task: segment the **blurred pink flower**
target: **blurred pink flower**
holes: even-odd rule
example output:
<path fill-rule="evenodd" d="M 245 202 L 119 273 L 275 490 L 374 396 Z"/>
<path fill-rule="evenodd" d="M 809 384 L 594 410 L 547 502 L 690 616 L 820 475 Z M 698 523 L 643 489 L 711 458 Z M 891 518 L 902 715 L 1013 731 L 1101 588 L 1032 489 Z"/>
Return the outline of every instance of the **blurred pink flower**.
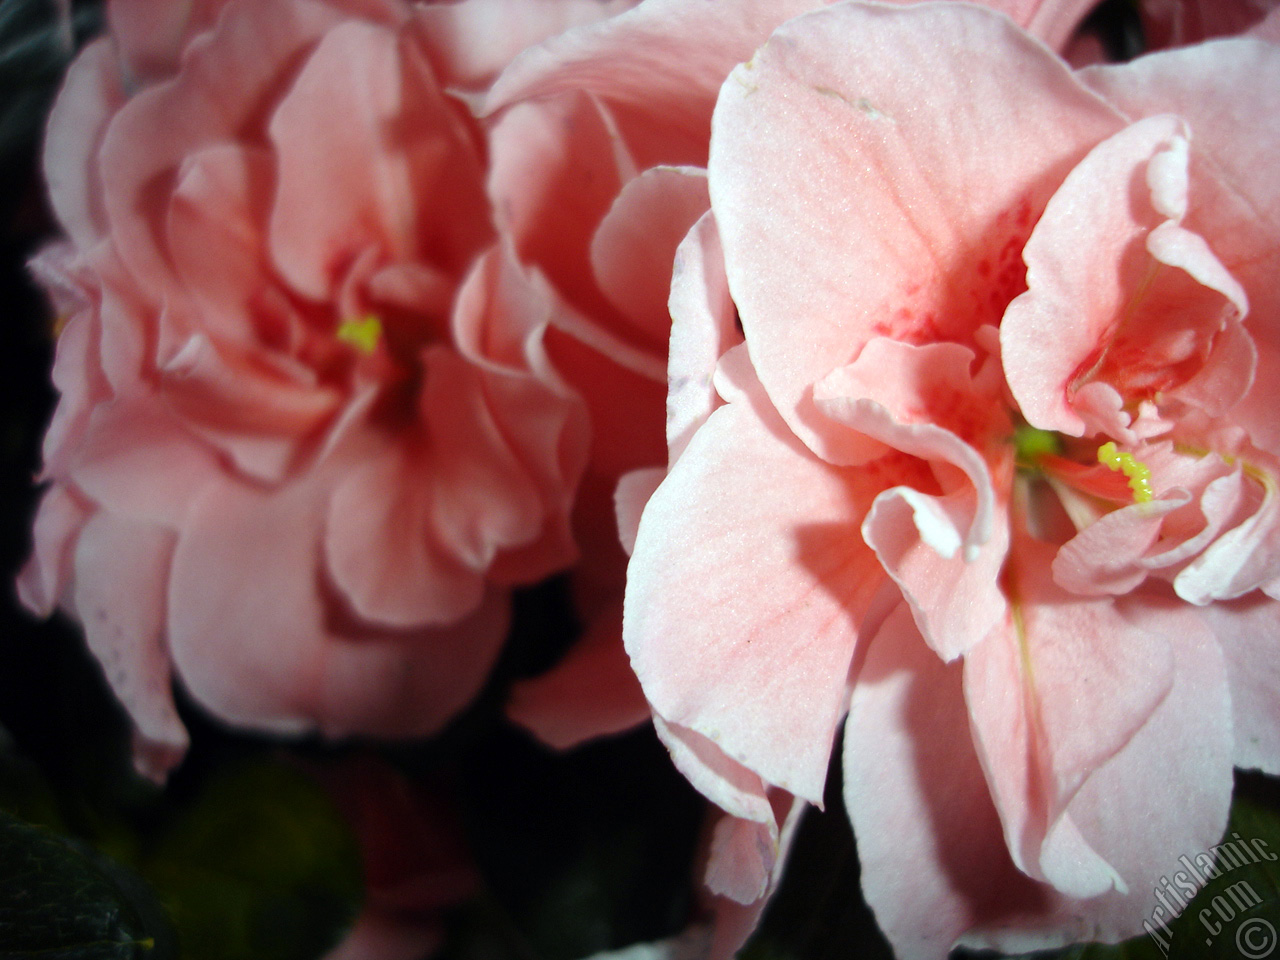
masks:
<path fill-rule="evenodd" d="M 1006 20 L 964 5 L 896 9 L 852 2 L 790 20 L 724 84 L 715 113 L 708 178 L 712 214 L 684 242 L 713 233 L 724 253 L 717 267 L 677 272 L 671 300 L 733 298 L 746 343 L 732 347 L 723 318 L 674 311 L 671 368 L 702 373 L 672 377 L 672 468 L 642 512 L 629 574 L 623 631 L 628 651 L 676 763 L 703 793 L 748 825 L 708 872 L 720 891 L 744 903 L 766 891 L 780 844 L 778 790 L 820 804 L 835 730 L 846 710 L 844 780 L 869 902 L 900 957 L 943 957 L 956 941 L 1017 951 L 1077 940 L 1126 938 L 1162 910 L 1151 891 L 1180 853 L 1216 844 L 1227 819 L 1233 764 L 1280 773 L 1280 521 L 1280 433 L 1274 420 L 1279 380 L 1280 50 L 1257 40 L 1225 40 L 1077 74 Z"/>
<path fill-rule="evenodd" d="M 1139 5 L 1142 26 L 1149 49 L 1160 49 L 1194 43 L 1213 38 L 1247 33 L 1261 36 L 1274 42 L 1280 38 L 1280 21 L 1275 13 L 1280 6 L 1275 0 L 1143 0 Z"/>
<path fill-rule="evenodd" d="M 35 523 L 35 551 L 19 582 L 24 603 L 44 615 L 60 605 L 83 624 L 89 644 L 136 723 L 142 763 L 159 774 L 181 755 L 186 739 L 169 694 L 172 674 L 202 706 L 227 721 L 260 729 L 388 736 L 431 733 L 468 702 L 483 681 L 506 631 L 508 587 L 538 580 L 575 557 L 567 519 L 586 451 L 581 405 L 545 361 L 541 338 L 554 298 L 497 243 L 484 186 L 486 160 L 482 129 L 443 83 L 484 82 L 496 65 L 446 44 L 479 41 L 466 18 L 499 0 L 472 0 L 435 11 L 392 0 L 233 2 L 192 5 L 192 21 L 148 17 L 154 3 L 116 2 L 109 11 L 120 36 L 98 40 L 73 65 L 50 121 L 44 162 L 53 206 L 67 235 L 33 262 L 64 322 L 53 375 L 62 397 L 45 442 L 45 477 L 52 482 Z M 530 41 L 581 16 L 583 4 L 543 4 L 542 34 L 525 24 Z"/>

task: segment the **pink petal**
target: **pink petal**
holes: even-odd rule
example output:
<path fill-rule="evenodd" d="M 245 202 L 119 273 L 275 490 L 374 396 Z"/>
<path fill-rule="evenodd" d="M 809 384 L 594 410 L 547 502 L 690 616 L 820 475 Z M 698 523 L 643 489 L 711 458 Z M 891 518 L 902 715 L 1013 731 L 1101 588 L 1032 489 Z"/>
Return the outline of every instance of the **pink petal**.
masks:
<path fill-rule="evenodd" d="M 1000 17 L 965 4 L 926 4 L 902 9 L 843 4 L 800 17 L 783 26 L 754 58 L 731 74 L 717 107 L 709 172 L 711 197 L 724 244 L 729 280 L 762 381 L 790 426 L 823 457 L 843 463 L 856 456 L 848 431 L 833 430 L 817 416 L 807 389 L 831 371 L 853 360 L 875 335 L 912 342 L 970 339 L 979 326 L 997 323 L 1009 300 L 1022 290 L 1021 246 L 1053 189 L 1091 146 L 1120 127 L 1116 115 L 1074 79 L 1063 63 Z"/>
<path fill-rule="evenodd" d="M 1175 602 L 1148 597 L 1126 602 L 1125 616 L 1153 632 L 1179 637 L 1172 646 L 1175 679 L 1169 693 L 1145 725 L 1083 784 L 1067 811 L 1079 840 L 1103 855 L 1127 885 L 1127 892 L 1117 889 L 1085 902 L 1052 894 L 1036 913 L 1004 918 L 964 937 L 965 945 L 1015 952 L 1084 940 L 1118 941 L 1151 929 L 1170 918 L 1169 908 L 1179 909 L 1185 888 L 1172 886 L 1186 881 L 1197 887 L 1203 878 L 1182 868 L 1192 859 L 1218 842 L 1224 829 L 1232 790 L 1230 710 L 1221 653 L 1205 628 L 1201 614 Z"/>
<path fill-rule="evenodd" d="M 960 552 L 963 533 L 973 525 L 977 507 L 974 495 L 962 491 L 946 497 L 927 497 L 908 487 L 897 487 L 878 496 L 862 527 L 863 538 L 875 551 L 880 563 L 899 586 L 929 646 L 947 662 L 972 650 L 1004 618 L 1007 605 L 998 583 L 1008 549 L 1008 522 L 996 522 L 991 538 L 971 558 Z"/>
<path fill-rule="evenodd" d="M 1215 37 L 1242 33 L 1260 22 L 1274 0 L 1144 0 L 1139 5 L 1144 33 L 1152 50 L 1198 42 Z"/>
<path fill-rule="evenodd" d="M 1077 594 L 1126 593 L 1135 588 L 1152 571 L 1172 580 L 1189 561 L 1211 545 L 1222 532 L 1244 521 L 1257 507 L 1260 498 L 1251 496 L 1252 486 L 1239 466 L 1231 466 L 1219 455 L 1192 456 L 1180 451 L 1169 441 L 1137 450 L 1137 459 L 1151 469 L 1153 490 L 1160 498 L 1148 503 L 1128 504 L 1103 515 L 1065 543 L 1053 561 L 1054 579 L 1065 589 Z"/>
<path fill-rule="evenodd" d="M 519 426 L 534 427 L 534 442 L 546 436 L 534 419 L 538 408 L 529 409 L 529 422 L 520 424 L 517 403 L 528 395 L 532 403 L 542 398 L 543 390 L 501 392 L 504 385 L 471 366 L 452 351 L 437 346 L 423 356 L 426 382 L 421 395 L 419 412 L 431 442 L 437 482 L 432 520 L 443 544 L 472 569 L 479 569 L 491 562 L 496 551 L 529 545 L 543 530 L 545 514 L 540 490 L 516 451 L 533 455 L 539 452 L 509 443 L 506 436 L 521 437 Z M 517 411 L 508 423 L 497 421 L 489 401 L 495 394 L 503 403 L 493 405 L 502 410 Z M 563 427 L 564 402 L 547 405 L 562 418 L 553 421 L 551 435 L 556 438 Z M 566 498 L 575 477 L 564 480 L 556 492 Z"/>
<path fill-rule="evenodd" d="M 206 40 L 189 47 L 181 73 L 172 81 L 145 89 L 131 98 L 117 113 L 102 143 L 100 166 L 112 236 L 126 265 L 141 279 L 157 302 L 175 285 L 162 245 L 166 196 L 183 158 L 207 145 L 237 139 L 247 129 L 257 136 L 262 97 L 285 81 L 285 71 L 293 72 L 299 55 L 339 19 L 332 7 L 307 0 L 289 0 L 272 4 L 232 3 Z"/>
<path fill-rule="evenodd" d="M 1217 341 L 1230 339 L 1224 328 L 1247 310 L 1243 292 L 1199 238 L 1177 225 L 1187 205 L 1187 146 L 1184 126 L 1176 117 L 1160 116 L 1140 121 L 1098 145 L 1067 177 L 1046 208 L 1024 249 L 1028 290 L 1010 304 L 1001 327 L 1002 355 L 1008 383 L 1024 415 L 1033 426 L 1078 436 L 1107 428 L 1072 405 L 1074 393 L 1085 384 L 1102 381 L 1115 387 L 1126 402 L 1173 394 L 1211 363 Z M 1219 389 L 1202 395 L 1212 414 L 1220 413 L 1244 396 L 1252 377 L 1252 357 L 1246 346 Z M 1148 192 L 1133 186 L 1145 174 Z"/>
<path fill-rule="evenodd" d="M 509 717 L 551 747 L 562 750 L 571 748 L 592 739 L 629 730 L 650 719 L 650 709 L 624 650 L 621 637 L 621 603 L 594 618 L 584 635 L 556 667 L 541 676 L 514 684 L 506 710 Z"/>
<path fill-rule="evenodd" d="M 665 720 L 655 713 L 653 719 L 656 733 L 671 755 L 674 764 L 698 791 L 730 815 L 758 824 L 773 825 L 776 832 L 776 823 L 765 785 L 757 774 L 726 755 L 713 741 L 691 729 Z"/>
<path fill-rule="evenodd" d="M 57 407 L 46 431 L 42 446 L 45 473 L 51 476 L 65 472 L 96 405 L 109 399 L 112 391 L 101 368 L 99 349 L 101 326 L 97 288 L 84 276 L 85 266 L 67 244 L 45 248 L 28 266 L 49 293 L 52 305 L 65 322 L 58 336 L 51 380 L 60 395 Z"/>
<path fill-rule="evenodd" d="M 713 215 L 707 212 L 693 227 L 677 249 L 671 276 L 671 290 L 668 303 L 671 323 L 668 369 L 667 424 L 668 456 L 671 463 L 680 456 L 693 434 L 721 402 L 712 383 L 716 364 L 728 349 L 742 342 L 742 335 L 736 328 L 737 317 L 724 272 L 723 253 Z"/>
<path fill-rule="evenodd" d="M 174 268 L 198 312 L 184 331 L 175 334 L 178 346 L 195 330 L 240 344 L 251 344 L 260 348 L 265 337 L 254 325 L 255 314 L 261 311 L 261 287 L 274 284 L 266 259 L 265 223 L 274 179 L 273 162 L 268 150 L 220 144 L 194 152 L 183 160 L 168 213 L 167 232 Z M 175 347 L 160 346 L 160 356 L 166 361 Z"/>
<path fill-rule="evenodd" d="M 257 479 L 276 483 L 293 469 L 338 411 L 342 399 L 334 389 L 316 384 L 313 371 L 291 363 L 274 363 L 271 353 L 233 344 L 219 345 L 200 332 L 192 336 L 162 370 L 164 397 L 173 413 L 214 447 L 225 452 L 240 470 Z"/>
<path fill-rule="evenodd" d="M 525 0 L 461 0 L 457 2 L 425 4 L 413 11 L 424 32 L 433 61 L 444 83 L 472 89 L 488 86 L 502 69 L 523 50 L 574 27 L 611 17 L 633 6 L 637 0 L 541 0 L 532 3 Z"/>
<path fill-rule="evenodd" d="M 742 903 L 724 896 L 714 897 L 712 903 L 714 918 L 711 942 L 706 953 L 708 960 L 732 960 L 754 931 L 772 895 L 780 883 L 784 874 L 791 845 L 808 805 L 805 801 L 792 797 L 783 791 L 771 791 L 769 798 L 774 810 L 775 821 L 780 821 L 774 865 L 768 876 L 764 894 L 751 903 Z M 714 865 L 709 863 L 709 871 Z"/>
<path fill-rule="evenodd" d="M 650 468 L 630 472 L 622 477 L 615 492 L 615 500 L 621 544 L 625 552 L 629 555 L 634 551 L 635 540 L 644 508 L 668 472 L 663 468 Z"/>
<path fill-rule="evenodd" d="M 115 256 L 114 246 L 100 245 L 91 254 L 92 266 L 101 283 L 101 305 L 96 331 L 98 361 L 106 381 L 115 393 L 127 393 L 134 389 L 140 377 L 151 374 L 157 312 L 146 303 L 147 296 Z"/>
<path fill-rule="evenodd" d="M 1280 382 L 1280 292 L 1273 280 L 1280 268 L 1280 250 L 1273 241 L 1280 228 L 1280 181 L 1273 173 L 1280 150 L 1280 108 L 1274 91 L 1280 90 L 1280 48 L 1258 40 L 1223 40 L 1148 56 L 1121 66 L 1090 68 L 1081 77 L 1133 118 L 1165 113 L 1177 114 L 1189 123 L 1193 136 L 1190 164 L 1191 196 L 1185 226 L 1204 238 L 1228 272 L 1243 286 L 1250 307 L 1245 326 L 1259 347 L 1259 365 L 1254 390 L 1232 413 L 1233 420 L 1247 427 L 1255 443 L 1272 449 L 1280 440 L 1280 424 L 1274 416 L 1274 384 Z"/>
<path fill-rule="evenodd" d="M 694 168 L 659 167 L 648 170 L 624 185 L 595 234 L 590 249 L 591 263 L 601 291 L 630 323 L 637 339 L 659 351 L 668 343 L 671 327 L 668 300 L 672 279 L 672 263 L 677 248 L 694 223 L 708 210 L 705 172 Z"/>
<path fill-rule="evenodd" d="M 1034 911 L 1045 897 L 1013 865 L 974 747 L 957 664 L 945 665 L 923 643 L 907 608 L 901 604 L 886 621 L 871 643 L 853 689 L 844 741 L 844 798 L 858 844 L 863 894 L 900 960 L 943 960 L 960 933 L 1002 912 Z"/>
<path fill-rule="evenodd" d="M 1136 598 L 1122 605 L 1125 618 L 1149 634 L 1178 639 L 1170 645 L 1173 658 L 1173 686 L 1158 708 L 1121 750 L 1084 782 L 1066 812 L 1089 847 L 1101 854 L 1129 888 L 1108 893 L 1084 911 L 1094 926 L 1081 939 L 1117 940 L 1137 933 L 1158 904 L 1153 892 L 1179 867 L 1179 855 L 1206 850 L 1219 841 L 1225 828 L 1233 784 L 1231 708 L 1222 656 L 1199 612 L 1165 599 Z M 1063 913 L 1080 913 L 1079 906 L 1066 904 Z"/>
<path fill-rule="evenodd" d="M 90 499 L 115 514 L 133 520 L 175 528 L 180 526 L 192 501 L 208 484 L 220 482 L 226 472 L 215 454 L 183 428 L 152 396 L 144 396 L 97 406 L 89 428 L 81 438 L 69 476 Z"/>
<path fill-rule="evenodd" d="M 314 476 L 273 495 L 230 483 L 211 488 L 194 501 L 174 554 L 169 593 L 169 635 L 175 669 L 194 699 L 225 721 L 257 729 L 289 732 L 316 729 L 328 735 L 421 736 L 436 731 L 475 695 L 486 677 L 507 629 L 507 601 L 500 593 L 485 598 L 470 617 L 446 628 L 394 632 L 346 619 L 322 579 L 321 542 L 328 497 L 326 478 Z"/>
<path fill-rule="evenodd" d="M 1029 875 L 1047 881 L 1071 897 L 1093 897 L 1124 883 L 1106 857 L 1077 833 L 1068 811 L 1075 795 L 1098 769 L 1119 752 L 1150 719 L 1173 685 L 1174 668 L 1169 637 L 1144 625 L 1143 619 L 1130 620 L 1112 600 L 1082 599 L 1065 593 L 1048 579 L 1049 548 L 1030 541 L 1019 542 L 1005 578 L 1012 608 L 1006 622 L 970 653 L 965 662 L 965 688 L 978 749 L 1014 861 Z"/>
<path fill-rule="evenodd" d="M 598 485 L 598 506 L 612 528 L 614 512 L 612 500 L 618 477 L 633 469 L 652 467 L 665 461 L 667 454 L 664 432 L 664 403 L 667 387 L 664 377 L 657 379 L 648 372 L 619 365 L 607 351 L 603 353 L 586 345 L 578 338 L 557 330 L 549 330 L 547 338 L 548 355 L 555 367 L 581 396 L 591 418 L 592 437 L 589 468 L 582 485 Z M 655 373 L 662 369 L 659 357 L 653 354 Z"/>
<path fill-rule="evenodd" d="M 1078 595 L 1119 595 L 1128 593 L 1144 581 L 1150 570 L 1141 562 L 1159 538 L 1166 517 L 1189 503 L 1191 498 L 1185 491 L 1172 491 L 1170 495 L 1151 502 L 1134 504 L 1104 515 L 1062 546 L 1053 560 L 1052 568 L 1055 581 L 1064 589 Z"/>
<path fill-rule="evenodd" d="M 767 827 L 759 823 L 730 816 L 720 818 L 714 829 L 711 845 L 709 865 L 704 881 L 711 892 L 741 904 L 752 903 L 764 897 L 768 889 L 770 876 L 777 861 L 776 838 Z"/>
<path fill-rule="evenodd" d="M 1097 5 L 1091 0 L 986 0 L 983 5 L 1004 13 L 1029 33 L 1042 41 L 1053 50 L 1062 53 L 1067 44 L 1084 18 Z"/>
<path fill-rule="evenodd" d="M 360 250 L 374 246 L 391 260 L 435 259 L 461 270 L 488 234 L 478 163 L 462 121 L 442 97 L 426 64 L 390 30 L 357 21 L 338 25 L 323 38 L 273 115 L 268 128 L 278 161 L 277 198 L 271 214 L 271 250 L 282 275 L 305 296 L 324 300 L 332 294 L 340 271 Z M 334 116 L 343 118 L 344 136 L 331 137 Z"/>
<path fill-rule="evenodd" d="M 668 722 L 685 726 L 713 740 L 724 753 L 771 783 L 815 803 L 820 803 L 834 728 L 843 707 L 845 680 L 852 654 L 858 618 L 877 582 L 873 558 L 853 533 L 867 505 L 875 475 L 838 473 L 807 454 L 775 419 L 736 402 L 714 412 L 646 506 L 629 571 L 623 637 L 650 704 Z"/>
<path fill-rule="evenodd" d="M 1280 466 L 1268 457 L 1258 457 L 1264 462 L 1254 479 L 1260 480 L 1262 496 L 1254 511 L 1238 525 L 1221 534 L 1197 557 L 1174 578 L 1174 589 L 1183 600 L 1200 605 L 1216 600 L 1235 599 L 1259 587 L 1269 587 L 1280 574 L 1280 494 L 1275 477 L 1280 476 Z"/>
<path fill-rule="evenodd" d="M 1001 475 L 1008 470 L 1007 454 L 995 454 L 989 465 L 978 451 L 1004 450 L 1011 426 L 994 363 L 989 359 L 975 375 L 971 372 L 975 354 L 969 348 L 949 342 L 915 346 L 879 336 L 868 342 L 855 362 L 837 369 L 813 388 L 813 400 L 820 413 L 864 436 L 843 442 L 845 452 L 860 460 L 880 455 L 886 447 L 929 461 L 953 465 L 968 479 L 977 497 L 970 524 L 961 533 L 967 561 L 976 559 L 979 548 L 993 536 L 996 501 L 993 473 Z"/>
<path fill-rule="evenodd" d="M 635 9 L 597 23 L 572 29 L 522 53 L 495 82 L 484 104 L 484 113 L 496 112 L 516 102 L 544 98 L 557 93 L 584 91 L 620 103 L 642 107 L 646 113 L 661 118 L 668 128 L 705 143 L 705 128 L 722 82 L 734 65 L 747 58 L 780 22 L 814 7 L 813 0 L 736 0 L 712 7 L 695 0 L 650 0 Z"/>
<path fill-rule="evenodd" d="M 50 616 L 63 598 L 73 576 L 73 552 L 77 535 L 93 511 L 72 488 L 62 483 L 55 483 L 44 493 L 34 520 L 32 553 L 17 577 L 17 591 L 20 602 L 30 611 L 40 617 Z"/>
<path fill-rule="evenodd" d="M 731 941 L 742 944 L 779 879 L 804 802 L 783 790 L 767 789 L 758 776 L 726 756 L 712 741 L 685 727 L 668 723 L 656 714 L 653 718 L 656 733 L 671 753 L 674 764 L 694 786 L 728 814 L 716 823 L 709 849 L 704 880 L 710 892 L 728 903 L 716 904 L 716 945 L 711 956 L 725 956 Z"/>
<path fill-rule="evenodd" d="M 1275 44 L 1280 42 L 1280 5 L 1272 9 L 1266 16 L 1248 31 L 1249 35 Z M 1270 0 L 1263 0 L 1264 3 Z"/>
<path fill-rule="evenodd" d="M 537 486 L 512 451 L 488 409 L 482 374 L 446 348 L 433 348 L 424 354 L 425 384 L 419 402 L 422 427 L 406 427 L 403 437 L 381 443 L 375 432 L 334 455 L 349 463 L 336 487 L 326 537 L 326 552 L 334 579 L 361 616 L 396 626 L 451 623 L 473 609 L 483 590 L 485 572 L 500 551 L 525 547 L 541 534 L 547 519 Z M 545 562 L 566 561 L 568 557 L 544 554 Z"/>
<path fill-rule="evenodd" d="M 211 27 L 228 0 L 185 0 L 177 4 L 169 0 L 114 0 L 106 6 L 111 33 L 121 46 L 121 56 L 132 81 L 162 79 L 177 69 L 181 54 L 195 36 Z"/>
<path fill-rule="evenodd" d="M 494 248 L 477 262 L 458 295 L 453 318 L 454 337 L 461 355 L 475 365 L 467 375 L 483 398 L 494 427 L 541 499 L 544 516 L 540 537 L 519 547 L 508 543 L 493 567 L 494 576 L 506 582 L 530 582 L 567 565 L 577 555 L 568 522 L 575 491 L 586 464 L 588 452 L 588 429 L 584 407 L 557 373 L 547 355 L 543 339 L 549 318 L 559 302 L 540 275 L 525 273 L 507 250 Z"/>
<path fill-rule="evenodd" d="M 110 687 L 128 711 L 138 733 L 138 761 L 144 772 L 160 780 L 180 761 L 188 745 L 187 731 L 179 718 L 172 698 L 170 662 L 164 641 L 169 564 L 175 541 L 173 532 L 154 525 L 121 519 L 100 511 L 84 523 L 75 547 L 75 581 L 71 603 L 84 629 L 88 647 L 99 662 Z"/>
<path fill-rule="evenodd" d="M 1254 595 L 1228 603 L 1213 603 L 1202 611 L 1221 647 L 1229 682 L 1234 746 L 1233 764 L 1242 768 L 1259 769 L 1274 775 L 1280 771 L 1280 663 L 1274 655 L 1280 624 L 1277 618 L 1280 613 L 1274 600 Z"/>
<path fill-rule="evenodd" d="M 78 249 L 87 250 L 105 235 L 107 227 L 97 163 L 98 153 L 109 121 L 126 99 L 115 49 L 105 38 L 88 45 L 70 66 L 49 117 L 42 164 L 52 207 L 65 232 Z"/>
<path fill-rule="evenodd" d="M 491 156 L 488 185 L 500 229 L 512 239 L 520 259 L 544 272 L 557 290 L 577 307 L 593 316 L 613 317 L 613 309 L 595 287 L 590 269 L 589 247 L 596 229 L 624 182 L 636 173 L 632 164 L 618 157 L 616 132 L 604 107 L 587 95 L 575 94 L 551 101 L 519 104 L 504 112 L 490 132 Z"/>
<path fill-rule="evenodd" d="M 349 457 L 341 478 L 335 485 L 324 539 L 328 570 L 338 588 L 357 615 L 377 623 L 403 628 L 427 624 L 444 627 L 462 619 L 479 606 L 485 588 L 482 570 L 471 567 L 444 542 L 433 527 L 436 465 L 428 452 L 408 443 L 373 444 L 363 455 Z"/>

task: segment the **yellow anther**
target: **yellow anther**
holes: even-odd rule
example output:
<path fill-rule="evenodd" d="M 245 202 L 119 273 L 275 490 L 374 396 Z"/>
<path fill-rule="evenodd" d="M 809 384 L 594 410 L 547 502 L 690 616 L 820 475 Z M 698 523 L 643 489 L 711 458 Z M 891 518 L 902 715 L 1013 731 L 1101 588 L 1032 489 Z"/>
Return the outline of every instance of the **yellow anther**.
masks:
<path fill-rule="evenodd" d="M 355 347 L 365 354 L 372 354 L 376 349 L 382 334 L 382 328 L 380 320 L 375 316 L 371 314 L 362 318 L 344 321 L 338 328 L 337 333 L 338 339 Z"/>
<path fill-rule="evenodd" d="M 1129 453 L 1118 451 L 1115 442 L 1108 442 L 1099 447 L 1097 454 L 1098 461 L 1110 469 L 1121 473 L 1126 477 L 1136 503 L 1151 502 L 1154 497 L 1151 485 L 1151 473 L 1148 467 Z"/>

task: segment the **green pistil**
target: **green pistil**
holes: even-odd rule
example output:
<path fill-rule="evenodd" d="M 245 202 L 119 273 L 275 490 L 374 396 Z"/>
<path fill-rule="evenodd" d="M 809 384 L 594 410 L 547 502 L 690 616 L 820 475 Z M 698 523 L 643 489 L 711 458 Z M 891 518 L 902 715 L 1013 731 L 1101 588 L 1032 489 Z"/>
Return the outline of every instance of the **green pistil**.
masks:
<path fill-rule="evenodd" d="M 1108 442 L 1099 447 L 1097 454 L 1098 461 L 1110 469 L 1121 473 L 1128 478 L 1128 483 L 1136 503 L 1144 503 L 1153 501 L 1150 469 L 1131 454 L 1118 451 L 1115 442 Z"/>
<path fill-rule="evenodd" d="M 372 354 L 376 349 L 382 335 L 382 328 L 380 320 L 374 315 L 370 314 L 362 318 L 344 321 L 338 328 L 337 333 L 338 339 L 355 347 L 360 351 L 366 354 Z"/>
<path fill-rule="evenodd" d="M 1060 454 L 1062 446 L 1058 433 L 1037 428 L 1024 423 L 1015 429 L 1014 440 L 1017 462 L 1020 466 L 1029 467 L 1033 466 L 1041 456 Z"/>

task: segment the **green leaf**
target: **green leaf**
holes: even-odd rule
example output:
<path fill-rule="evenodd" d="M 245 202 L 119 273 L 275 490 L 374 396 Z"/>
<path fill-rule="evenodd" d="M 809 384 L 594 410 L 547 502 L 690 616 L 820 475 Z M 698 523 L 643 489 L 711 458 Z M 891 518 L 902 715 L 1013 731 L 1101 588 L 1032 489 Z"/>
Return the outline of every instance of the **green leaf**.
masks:
<path fill-rule="evenodd" d="M 1027 955 L 1042 960 L 1262 960 L 1272 956 L 1280 960 L 1280 816 L 1270 805 L 1261 803 L 1237 789 L 1228 826 L 1220 842 L 1208 851 L 1186 851 L 1175 858 L 1156 885 L 1157 899 L 1168 905 L 1168 912 L 1180 911 L 1175 920 L 1154 914 L 1147 921 L 1147 933 L 1115 945 L 1085 944 L 1058 951 Z M 1192 895 L 1200 881 L 1208 879 L 1204 886 Z"/>
<path fill-rule="evenodd" d="M 317 782 L 284 763 L 255 762 L 218 776 L 164 833 L 142 869 L 171 911 L 186 960 L 311 960 L 335 945 L 349 928 L 359 908 L 362 891 L 359 852 L 354 836 Z"/>
<path fill-rule="evenodd" d="M 1246 797 L 1236 796 L 1226 836 L 1212 851 L 1188 856 L 1194 868 L 1202 856 L 1211 857 L 1221 876 L 1211 877 L 1175 922 L 1170 924 L 1169 960 L 1216 960 L 1261 960 L 1275 952 L 1280 928 L 1280 819 L 1275 812 Z M 1176 884 L 1178 871 L 1191 872 L 1181 861 L 1171 872 L 1168 878 Z"/>
<path fill-rule="evenodd" d="M 27 823 L 38 824 L 59 832 L 66 832 L 66 825 L 61 814 L 56 796 L 44 776 L 36 765 L 18 753 L 12 738 L 4 727 L 0 726 L 0 808 Z"/>
<path fill-rule="evenodd" d="M 0 812 L 0 960 L 38 957 L 42 960 L 172 960 L 172 938 L 160 908 L 144 885 L 118 865 L 48 830 Z"/>

